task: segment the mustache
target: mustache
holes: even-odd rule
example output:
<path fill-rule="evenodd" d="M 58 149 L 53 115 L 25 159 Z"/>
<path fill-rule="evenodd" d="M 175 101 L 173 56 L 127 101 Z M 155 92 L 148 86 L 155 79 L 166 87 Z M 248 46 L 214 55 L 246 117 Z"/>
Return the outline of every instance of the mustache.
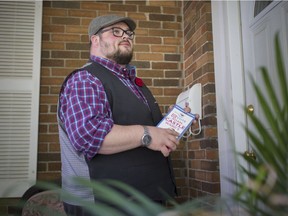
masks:
<path fill-rule="evenodd" d="M 128 40 L 122 40 L 118 43 L 120 44 L 124 42 L 125 43 L 129 43 L 130 47 L 131 46 L 131 42 L 127 39 Z"/>

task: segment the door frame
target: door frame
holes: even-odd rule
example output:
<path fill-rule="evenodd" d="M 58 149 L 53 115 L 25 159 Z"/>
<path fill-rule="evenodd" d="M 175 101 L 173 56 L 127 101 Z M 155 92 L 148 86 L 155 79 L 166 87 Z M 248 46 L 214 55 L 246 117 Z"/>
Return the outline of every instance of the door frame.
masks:
<path fill-rule="evenodd" d="M 228 179 L 232 179 L 238 181 L 242 179 L 238 169 L 240 163 L 243 167 L 248 165 L 234 154 L 237 152 L 245 152 L 247 148 L 247 137 L 243 125 L 246 125 L 246 115 L 244 110 L 245 104 L 245 89 L 243 63 L 242 40 L 240 9 L 240 1 L 211 1 L 212 11 L 213 40 L 214 52 L 214 62 L 217 109 L 217 121 L 220 174 L 221 196 L 225 198 L 232 194 L 236 189 L 235 185 L 231 184 Z"/>

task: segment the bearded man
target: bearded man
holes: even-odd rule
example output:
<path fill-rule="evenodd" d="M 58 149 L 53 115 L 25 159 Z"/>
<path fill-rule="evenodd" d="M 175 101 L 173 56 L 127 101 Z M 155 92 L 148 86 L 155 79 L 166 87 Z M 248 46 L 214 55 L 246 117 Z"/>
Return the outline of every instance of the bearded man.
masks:
<path fill-rule="evenodd" d="M 84 187 L 74 182 L 72 177 L 78 177 L 95 180 L 111 179 L 123 182 L 142 192 L 154 201 L 160 203 L 164 201 L 166 197 L 162 192 L 172 197 L 176 194 L 175 182 L 169 156 L 172 151 L 176 150 L 178 144 L 177 133 L 170 129 L 164 129 L 155 127 L 163 117 L 155 99 L 140 78 L 136 77 L 136 67 L 129 64 L 133 56 L 133 42 L 135 34 L 136 23 L 131 18 L 114 15 L 99 16 L 91 21 L 88 31 L 90 43 L 90 59 L 83 67 L 74 71 L 65 79 L 59 95 L 58 110 L 59 134 L 61 149 L 62 173 L 62 186 L 65 191 L 87 201 L 98 201 L 97 196 L 91 189 Z M 64 207 L 67 215 L 92 215 L 76 202 L 64 198 Z"/>

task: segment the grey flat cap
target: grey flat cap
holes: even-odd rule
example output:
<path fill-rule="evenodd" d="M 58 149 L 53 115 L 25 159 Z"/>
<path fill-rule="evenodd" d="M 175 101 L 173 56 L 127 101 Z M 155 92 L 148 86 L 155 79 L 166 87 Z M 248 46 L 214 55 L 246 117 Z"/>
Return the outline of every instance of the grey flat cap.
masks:
<path fill-rule="evenodd" d="M 125 22 L 129 27 L 131 31 L 134 31 L 136 27 L 136 24 L 131 18 L 127 17 L 123 17 L 116 15 L 103 15 L 105 16 L 100 16 L 95 18 L 90 22 L 88 30 L 89 38 L 90 39 L 92 35 L 93 35 L 103 28 L 114 24 L 120 22 Z"/>

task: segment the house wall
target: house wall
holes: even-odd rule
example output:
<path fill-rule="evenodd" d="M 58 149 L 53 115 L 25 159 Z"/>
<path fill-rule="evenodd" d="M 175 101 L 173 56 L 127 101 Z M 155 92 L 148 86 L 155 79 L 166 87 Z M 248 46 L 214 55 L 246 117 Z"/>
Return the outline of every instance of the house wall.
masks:
<path fill-rule="evenodd" d="M 202 83 L 203 100 L 203 111 L 202 130 L 201 134 L 181 141 L 177 151 L 173 152 L 172 159 L 179 195 L 177 199 L 181 201 L 208 194 L 218 194 L 220 190 L 218 158 L 218 150 L 216 120 L 216 108 L 213 57 L 212 29 L 211 18 L 211 3 L 200 1 L 150 1 L 73 1 L 69 2 L 61 1 L 43 1 L 43 16 L 40 107 L 38 158 L 38 165 L 37 180 L 50 180 L 60 179 L 61 172 L 60 151 L 56 115 L 57 100 L 60 87 L 65 77 L 73 70 L 83 65 L 89 56 L 87 30 L 89 22 L 95 17 L 109 13 L 115 13 L 133 18 L 137 23 L 134 58 L 132 63 L 137 66 L 137 75 L 142 78 L 146 84 L 151 90 L 160 105 L 161 110 L 165 113 L 169 105 L 174 104 L 178 94 L 187 87 L 199 82 Z M 0 203 L 8 203 L 7 200 L 0 199 Z M 0 208 L 4 210 L 4 205 L 0 204 Z"/>
<path fill-rule="evenodd" d="M 201 83 L 202 85 L 202 132 L 198 135 L 188 139 L 186 143 L 187 149 L 186 153 L 187 157 L 186 161 L 187 165 L 188 191 L 188 197 L 195 197 L 220 193 L 220 183 L 219 162 L 217 136 L 216 103 L 213 50 L 212 25 L 211 6 L 211 2 L 207 1 L 184 1 L 183 6 L 184 45 L 183 58 L 184 87 L 190 87 L 196 83 Z"/>

